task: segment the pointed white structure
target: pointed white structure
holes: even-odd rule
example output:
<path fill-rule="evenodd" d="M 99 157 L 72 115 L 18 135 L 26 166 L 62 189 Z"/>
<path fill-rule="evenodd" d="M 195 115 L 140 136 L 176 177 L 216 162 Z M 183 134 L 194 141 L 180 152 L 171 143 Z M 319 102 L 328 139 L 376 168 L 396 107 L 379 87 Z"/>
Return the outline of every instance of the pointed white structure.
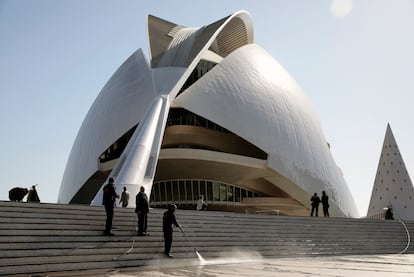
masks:
<path fill-rule="evenodd" d="M 406 220 L 414 220 L 414 191 L 413 186 L 397 144 L 393 135 L 390 125 L 388 124 L 376 175 L 369 205 L 367 217 L 374 217 L 384 212 L 384 208 L 388 207 L 392 207 L 394 213 L 394 217 Z"/>

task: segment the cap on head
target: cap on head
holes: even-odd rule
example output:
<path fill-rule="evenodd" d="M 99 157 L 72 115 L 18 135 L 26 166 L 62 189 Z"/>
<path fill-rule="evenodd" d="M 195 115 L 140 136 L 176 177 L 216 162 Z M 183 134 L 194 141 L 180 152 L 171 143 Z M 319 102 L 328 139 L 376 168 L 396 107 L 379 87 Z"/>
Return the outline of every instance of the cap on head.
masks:
<path fill-rule="evenodd" d="M 110 182 L 108 183 L 114 183 L 114 178 L 112 177 L 110 177 L 108 181 Z"/>

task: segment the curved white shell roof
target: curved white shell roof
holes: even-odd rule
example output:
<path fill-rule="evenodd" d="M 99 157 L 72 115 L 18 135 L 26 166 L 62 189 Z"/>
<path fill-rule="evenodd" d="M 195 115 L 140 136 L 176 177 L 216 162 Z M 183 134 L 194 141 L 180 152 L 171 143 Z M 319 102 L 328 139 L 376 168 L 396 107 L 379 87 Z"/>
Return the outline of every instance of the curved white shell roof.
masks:
<path fill-rule="evenodd" d="M 293 79 L 279 63 L 260 47 L 253 44 L 253 30 L 249 13 L 241 11 L 216 22 L 198 29 L 185 27 L 150 16 L 148 20 L 151 59 L 151 69 L 147 64 L 141 50 L 133 54 L 118 70 L 104 87 L 87 115 L 76 139 L 64 175 L 58 201 L 69 202 L 82 186 L 97 170 L 97 159 L 102 152 L 128 130 L 144 118 L 151 103 L 161 95 L 176 105 L 181 106 L 222 126 L 268 153 L 267 167 L 285 177 L 290 182 L 278 183 L 278 180 L 269 180 L 308 207 L 311 194 L 325 190 L 330 197 L 331 207 L 335 214 L 354 217 L 358 216 L 353 199 L 341 173 L 331 155 L 314 108 Z M 224 59 L 184 92 L 176 98 L 177 93 L 201 58 L 215 55 L 215 61 L 220 56 Z M 161 114 L 157 122 L 145 124 L 152 128 L 165 124 L 166 117 Z M 162 138 L 164 132 L 158 132 L 151 150 L 157 157 L 158 153 L 154 147 Z"/>
<path fill-rule="evenodd" d="M 297 84 L 281 65 L 262 48 L 254 44 L 250 44 L 235 51 L 183 93 L 175 99 L 175 103 L 220 125 L 245 139 L 268 153 L 268 166 L 289 179 L 310 194 L 325 190 L 330 197 L 333 206 L 337 205 L 340 210 L 348 212 L 350 216 L 357 216 L 357 212 L 350 192 L 342 176 L 331 155 L 314 108 Z M 308 202 L 308 198 L 302 200 Z"/>
<path fill-rule="evenodd" d="M 123 134 L 136 125 L 145 114 L 146 110 L 146 105 L 151 102 L 154 97 L 154 89 L 149 67 L 141 49 L 139 49 L 126 60 L 114 74 L 104 87 L 94 102 L 89 111 L 81 126 L 71 151 L 64 174 L 58 197 L 58 202 L 68 203 L 87 180 L 93 174 L 98 170 L 98 159 L 105 149 L 107 148 Z"/>

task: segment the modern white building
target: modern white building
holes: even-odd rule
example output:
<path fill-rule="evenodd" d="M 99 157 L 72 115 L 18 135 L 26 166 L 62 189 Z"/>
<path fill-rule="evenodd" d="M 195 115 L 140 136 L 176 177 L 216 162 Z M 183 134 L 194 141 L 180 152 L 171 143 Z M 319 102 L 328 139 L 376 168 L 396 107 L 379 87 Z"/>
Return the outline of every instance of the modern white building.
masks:
<path fill-rule="evenodd" d="M 386 208 L 392 208 L 395 219 L 414 220 L 414 191 L 413 186 L 398 146 L 395 139 L 389 124 L 388 123 L 382 149 L 370 201 L 367 214 L 367 217 L 381 217 L 384 215 Z"/>
<path fill-rule="evenodd" d="M 246 11 L 240 11 L 208 25 L 197 28 L 186 27 L 148 15 L 149 62 L 140 48 L 126 60 L 105 85 L 90 109 L 78 133 L 67 163 L 57 202 L 101 204 L 103 185 L 108 177 L 115 176 L 118 193 L 126 185 L 133 196 L 142 184 L 150 195 L 152 206 L 162 206 L 172 201 L 184 208 L 192 208 L 199 195 L 204 194 L 210 209 L 256 212 L 275 211 L 289 215 L 309 215 L 310 196 L 325 190 L 330 198 L 330 213 L 335 216 L 359 217 L 351 194 L 342 174 L 332 156 L 314 108 L 297 83 L 277 61 L 262 48 L 254 43 L 252 19 Z"/>

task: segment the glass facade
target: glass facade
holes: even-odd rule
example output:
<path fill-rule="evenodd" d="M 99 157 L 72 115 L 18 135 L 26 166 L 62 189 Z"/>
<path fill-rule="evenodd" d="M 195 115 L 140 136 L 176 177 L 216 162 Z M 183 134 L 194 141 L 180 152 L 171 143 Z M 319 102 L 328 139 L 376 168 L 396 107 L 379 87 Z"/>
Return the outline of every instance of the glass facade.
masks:
<path fill-rule="evenodd" d="M 185 125 L 196 126 L 205 128 L 226 133 L 231 133 L 231 132 L 217 124 L 214 123 L 200 116 L 190 112 L 182 108 L 173 108 L 170 109 L 166 125 L 166 127 L 177 125 Z"/>
<path fill-rule="evenodd" d="M 198 149 L 228 153 L 267 160 L 267 154 L 249 142 L 239 137 L 230 131 L 217 124 L 191 112 L 182 108 L 171 108 L 166 123 L 166 130 L 172 126 L 192 126 L 212 130 L 216 132 L 224 133 L 225 135 L 214 134 L 214 135 L 222 138 L 221 143 L 214 142 L 213 140 L 211 144 L 201 140 L 202 141 L 196 140 L 194 141 L 189 138 L 190 134 L 187 134 L 187 138 L 182 141 L 173 140 L 169 141 L 167 138 L 167 143 L 163 142 L 162 149 L 173 148 Z M 191 128 L 192 135 L 200 137 L 200 128 Z M 174 133 L 169 138 L 171 139 L 174 135 Z M 207 132 L 202 131 L 201 133 L 204 134 Z"/>
<path fill-rule="evenodd" d="M 181 89 L 178 95 L 182 93 L 185 90 L 192 85 L 216 65 L 216 63 L 205 60 L 200 60 L 198 64 L 190 75 Z"/>
<path fill-rule="evenodd" d="M 128 131 L 109 147 L 100 155 L 99 160 L 100 163 L 104 163 L 115 159 L 118 159 L 124 150 L 126 146 L 133 134 L 138 125 L 136 125 Z"/>
<path fill-rule="evenodd" d="M 153 185 L 150 197 L 150 203 L 152 207 L 164 206 L 172 202 L 175 204 L 195 205 L 200 195 L 204 195 L 205 200 L 209 206 L 220 205 L 220 206 L 227 205 L 240 205 L 244 197 L 263 197 L 264 195 L 253 191 L 242 188 L 238 186 L 212 180 L 198 180 L 193 179 L 189 180 L 170 180 L 155 182 Z"/>

